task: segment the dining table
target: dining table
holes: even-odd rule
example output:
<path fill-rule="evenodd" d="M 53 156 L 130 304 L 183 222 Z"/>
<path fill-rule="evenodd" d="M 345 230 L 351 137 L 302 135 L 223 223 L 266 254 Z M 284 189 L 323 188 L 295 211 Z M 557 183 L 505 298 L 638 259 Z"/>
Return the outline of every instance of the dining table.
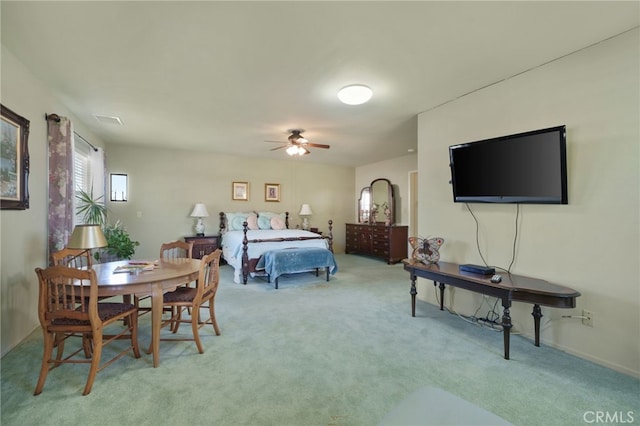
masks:
<path fill-rule="evenodd" d="M 95 264 L 92 266 L 96 273 L 98 284 L 98 297 L 107 297 L 120 295 L 127 300 L 132 295 L 142 296 L 151 295 L 151 320 L 152 324 L 151 337 L 151 350 L 153 357 L 153 366 L 158 368 L 160 360 L 159 352 L 160 344 L 160 337 L 163 309 L 163 294 L 180 286 L 197 280 L 201 263 L 200 259 L 183 258 L 163 259 L 148 262 L 127 260 Z M 147 267 L 143 267 L 146 263 Z"/>

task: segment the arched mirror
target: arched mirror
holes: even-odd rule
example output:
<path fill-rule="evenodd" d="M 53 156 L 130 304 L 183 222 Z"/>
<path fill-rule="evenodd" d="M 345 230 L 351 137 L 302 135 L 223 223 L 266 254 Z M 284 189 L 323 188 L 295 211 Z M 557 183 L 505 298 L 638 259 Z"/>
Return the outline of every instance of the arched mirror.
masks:
<path fill-rule="evenodd" d="M 384 223 L 387 225 L 393 225 L 395 222 L 395 203 L 392 184 L 388 179 L 380 178 L 372 181 L 370 187 L 370 196 L 371 200 L 369 213 L 370 223 Z"/>
<path fill-rule="evenodd" d="M 370 191 L 370 187 L 364 187 L 361 191 L 359 200 L 358 201 L 358 223 L 369 223 L 370 215 L 371 202 Z"/>

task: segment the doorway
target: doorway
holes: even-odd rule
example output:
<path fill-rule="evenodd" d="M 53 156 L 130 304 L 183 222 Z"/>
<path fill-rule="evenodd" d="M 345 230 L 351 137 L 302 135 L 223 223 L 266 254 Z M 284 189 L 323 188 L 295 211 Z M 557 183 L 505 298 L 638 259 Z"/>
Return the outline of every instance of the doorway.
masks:
<path fill-rule="evenodd" d="M 409 207 L 409 237 L 418 237 L 418 171 L 414 170 L 409 172 L 408 178 L 409 182 L 409 195 L 408 205 Z"/>

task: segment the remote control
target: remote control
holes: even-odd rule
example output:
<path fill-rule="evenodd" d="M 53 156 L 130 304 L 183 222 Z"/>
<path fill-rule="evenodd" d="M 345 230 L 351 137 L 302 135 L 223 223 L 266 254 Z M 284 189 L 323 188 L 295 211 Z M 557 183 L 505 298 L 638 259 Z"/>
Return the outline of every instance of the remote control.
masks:
<path fill-rule="evenodd" d="M 491 277 L 491 282 L 496 283 L 502 282 L 501 281 L 502 279 L 501 275 L 497 274 L 496 274 Z"/>

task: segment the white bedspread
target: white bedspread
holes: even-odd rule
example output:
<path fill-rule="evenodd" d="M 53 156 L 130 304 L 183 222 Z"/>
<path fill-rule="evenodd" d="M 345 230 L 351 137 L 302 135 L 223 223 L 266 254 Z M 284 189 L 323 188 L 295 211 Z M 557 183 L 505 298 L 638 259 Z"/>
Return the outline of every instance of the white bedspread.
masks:
<path fill-rule="evenodd" d="M 240 277 L 242 270 L 242 243 L 244 236 L 243 231 L 227 231 L 222 236 L 222 247 L 224 259 L 234 268 L 234 282 L 240 283 Z M 249 259 L 259 258 L 266 251 L 286 248 L 299 247 L 318 247 L 328 249 L 328 243 L 326 239 L 315 239 L 311 240 L 290 241 L 272 242 L 249 243 L 247 252 Z M 249 230 L 246 238 L 250 241 L 256 239 L 291 238 L 300 237 L 319 237 L 319 235 L 308 231 L 289 229 L 283 230 Z"/>

